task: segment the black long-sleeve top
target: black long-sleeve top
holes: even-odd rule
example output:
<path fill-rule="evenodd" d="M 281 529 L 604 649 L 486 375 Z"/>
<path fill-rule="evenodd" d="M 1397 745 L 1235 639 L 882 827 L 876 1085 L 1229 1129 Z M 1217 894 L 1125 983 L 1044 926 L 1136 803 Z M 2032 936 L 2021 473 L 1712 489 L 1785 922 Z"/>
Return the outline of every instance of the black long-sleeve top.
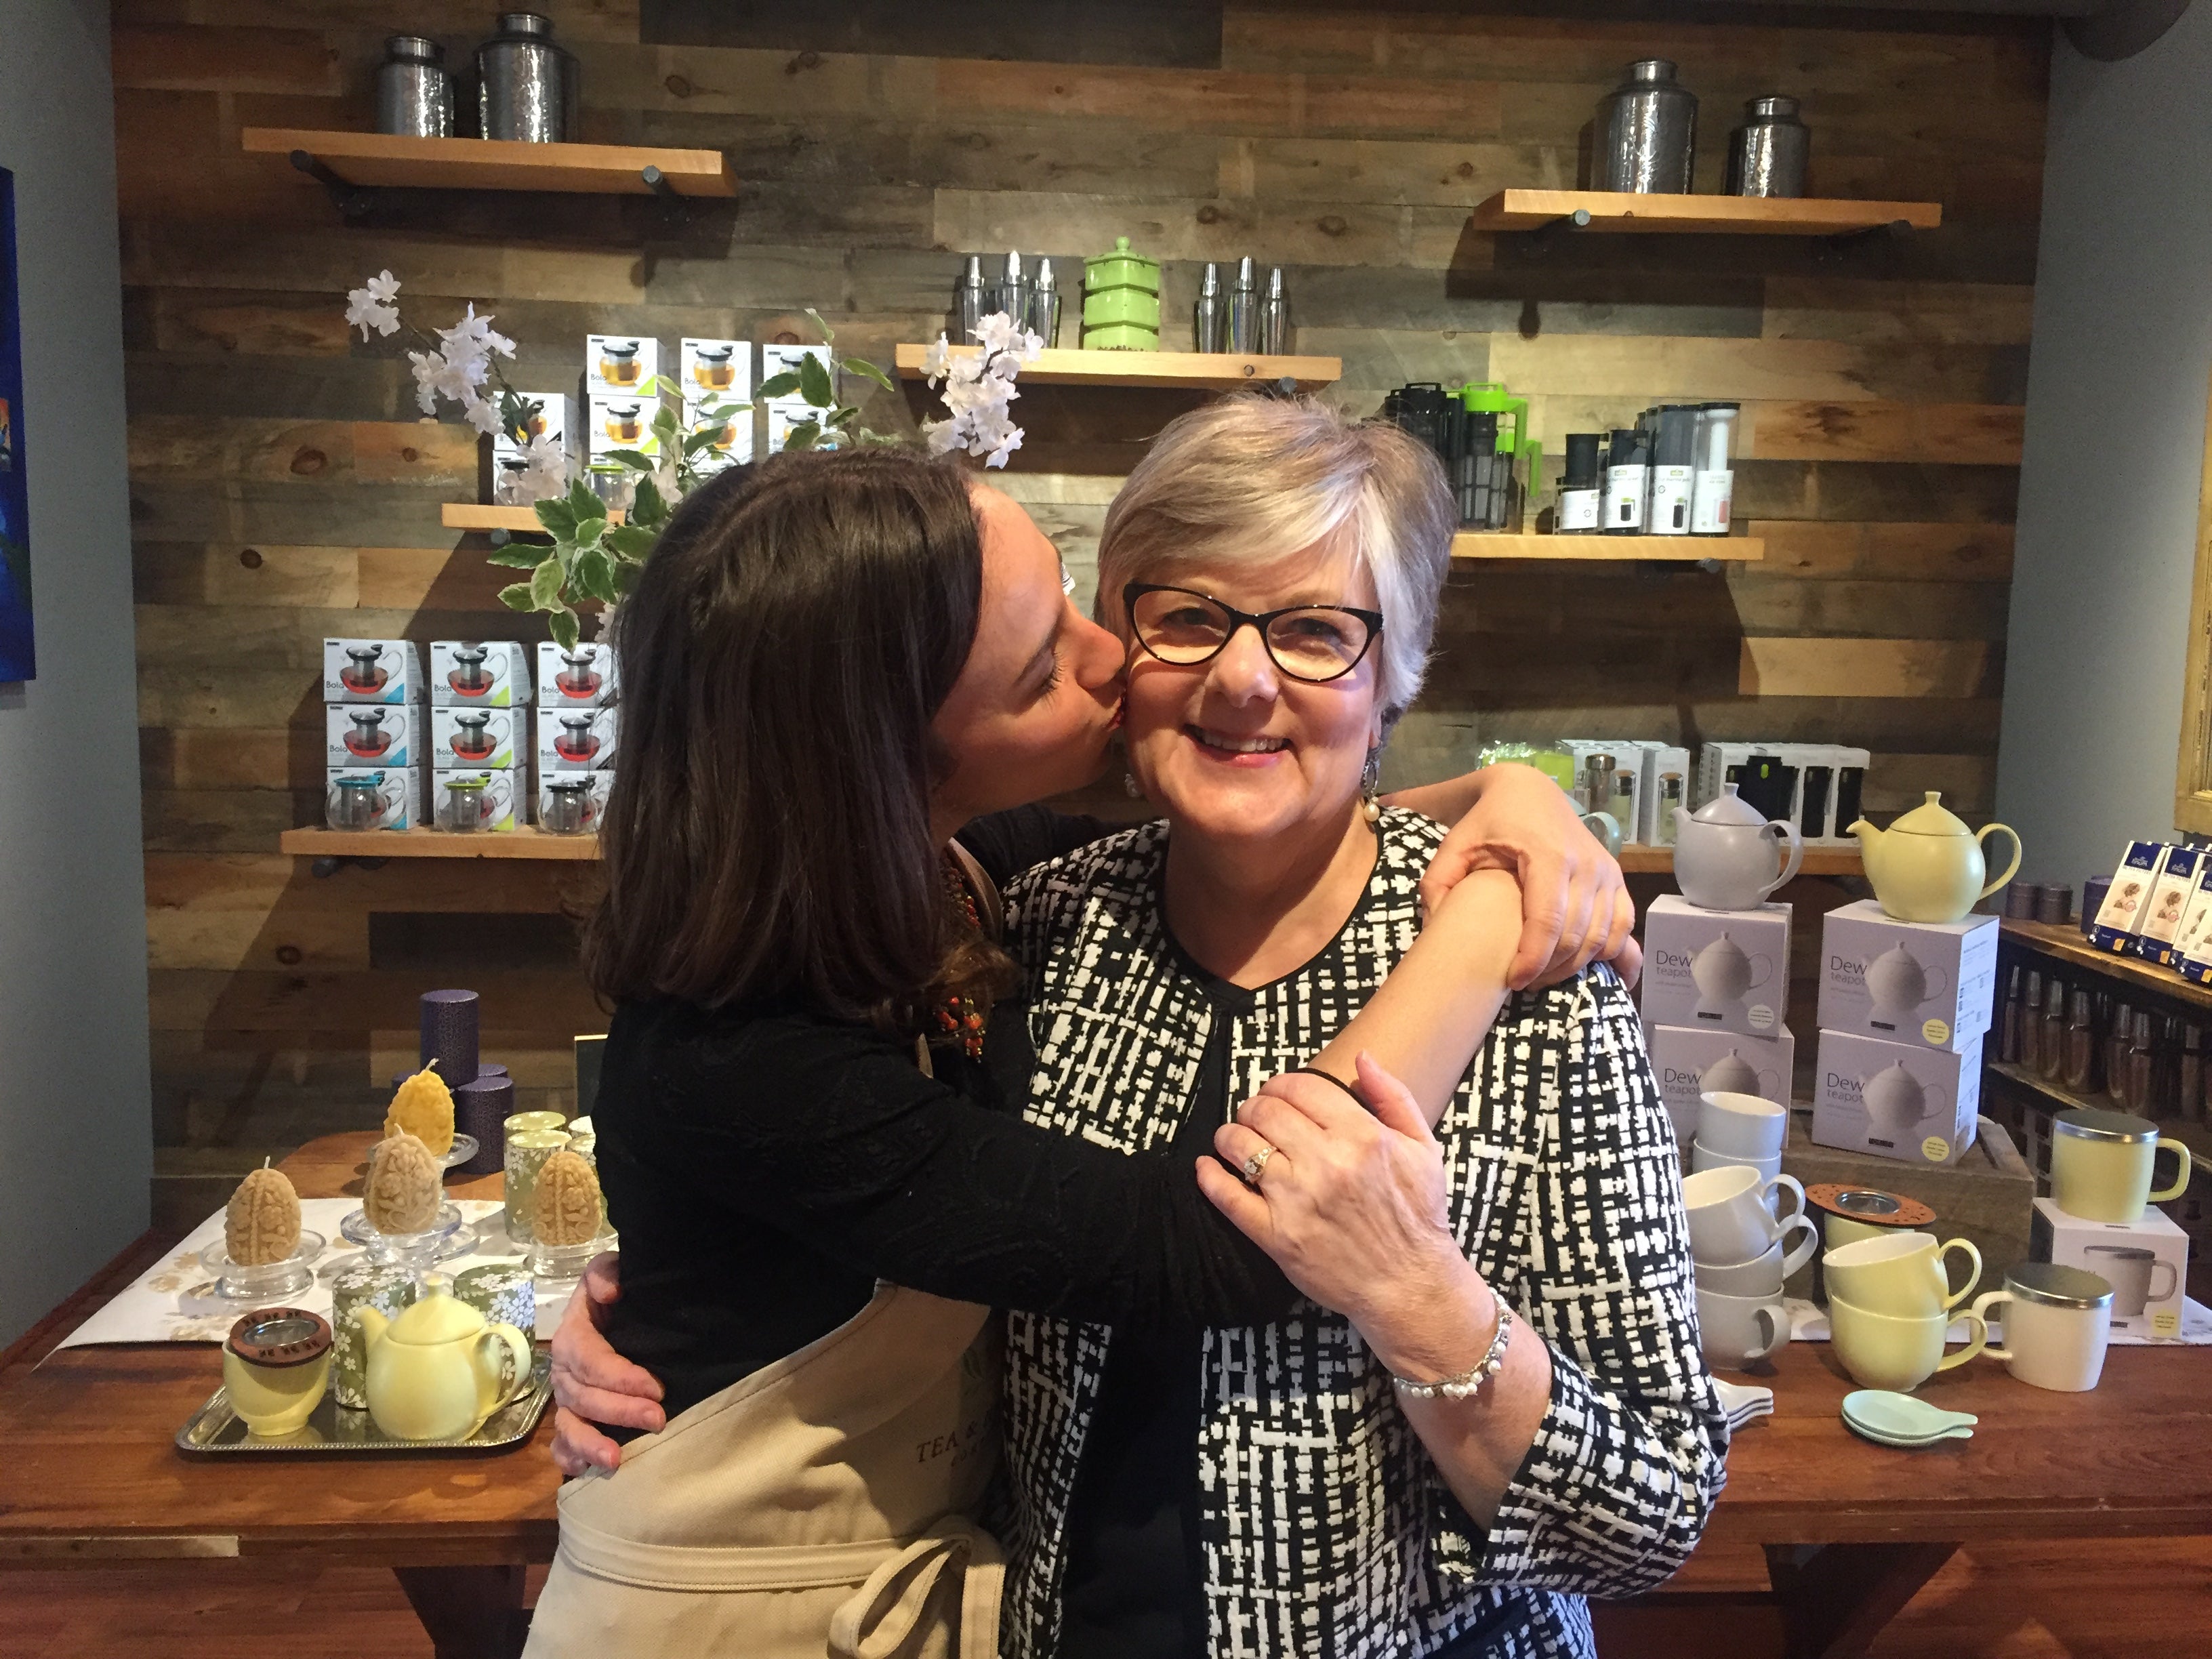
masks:
<path fill-rule="evenodd" d="M 995 1008 L 980 1064 L 951 1048 L 934 1049 L 935 1081 L 917 1069 L 911 1044 L 810 1010 L 797 998 L 769 998 L 713 1011 L 668 1000 L 622 1006 L 612 1019 L 594 1111 L 599 1170 L 623 1251 L 623 1291 L 608 1333 L 616 1348 L 659 1376 L 671 1416 L 836 1328 L 866 1306 L 879 1279 L 957 1299 L 1110 1324 L 1133 1319 L 1176 1329 L 1267 1320 L 1288 1308 L 1295 1295 L 1275 1266 L 1210 1206 L 1183 1158 L 1130 1157 L 1022 1121 L 1033 1055 L 1020 1006 Z M 1101 834 L 1104 826 L 1033 811 L 984 820 L 962 839 L 995 879 Z"/>

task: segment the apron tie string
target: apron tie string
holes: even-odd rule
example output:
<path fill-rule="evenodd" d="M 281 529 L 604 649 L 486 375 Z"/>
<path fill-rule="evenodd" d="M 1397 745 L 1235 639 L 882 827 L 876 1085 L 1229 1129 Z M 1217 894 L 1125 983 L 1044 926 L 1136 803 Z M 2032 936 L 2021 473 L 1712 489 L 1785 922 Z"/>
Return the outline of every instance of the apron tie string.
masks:
<path fill-rule="evenodd" d="M 857 1592 L 839 1607 L 830 1626 L 829 1651 L 833 1659 L 896 1659 L 927 1618 L 939 1587 L 949 1572 L 962 1573 L 960 1659 L 993 1659 L 997 1655 L 1000 1606 L 1006 1568 L 1005 1559 L 995 1540 L 959 1517 L 949 1516 L 879 1565 Z"/>

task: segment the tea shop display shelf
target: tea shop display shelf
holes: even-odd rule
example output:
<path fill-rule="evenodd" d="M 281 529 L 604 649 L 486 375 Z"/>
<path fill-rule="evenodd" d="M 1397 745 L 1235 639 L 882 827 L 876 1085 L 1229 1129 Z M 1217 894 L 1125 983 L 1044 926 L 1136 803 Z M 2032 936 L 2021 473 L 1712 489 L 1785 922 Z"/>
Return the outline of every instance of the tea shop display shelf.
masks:
<path fill-rule="evenodd" d="M 1757 562 L 1764 560 L 1764 539 L 1752 537 L 1510 533 L 1462 532 L 1454 537 L 1450 556 L 1459 562 L 1507 561 L 1638 562 L 1695 562 L 1703 561 Z"/>
<path fill-rule="evenodd" d="M 1342 360 L 1334 356 L 1267 356 L 1164 351 L 1047 349 L 1019 367 L 1020 384 L 1085 385 L 1168 389 L 1231 390 L 1247 386 L 1270 387 L 1289 380 L 1302 392 L 1332 385 L 1342 377 Z M 928 345 L 901 343 L 894 349 L 898 375 L 906 380 L 925 379 L 923 363 Z M 954 347 L 954 355 L 973 355 L 979 347 Z"/>
<path fill-rule="evenodd" d="M 2075 924 L 2059 925 L 2005 918 L 2001 921 L 2001 942 L 2008 951 L 2000 968 L 2008 968 L 2018 958 L 2012 951 L 2045 958 L 2071 970 L 2071 977 L 2094 974 L 2118 982 L 2129 993 L 2152 992 L 2174 1006 L 2174 1012 L 2212 1013 L 2212 986 L 2200 985 L 2168 969 L 2131 956 L 2117 955 L 2094 948 Z"/>
<path fill-rule="evenodd" d="M 1984 1084 L 1993 1080 L 2000 1085 L 1996 1091 L 2033 1112 L 2034 1117 L 2006 1125 L 2019 1131 L 2027 1161 L 2048 1189 L 2051 1119 L 2061 1111 L 2079 1109 L 2109 1111 L 2127 1109 L 2104 1095 L 2080 1096 L 2020 1063 L 1984 1057 Z M 2154 1118 L 2160 1138 L 2183 1142 L 2198 1164 L 2212 1163 L 2212 1126 L 2173 1115 Z"/>
<path fill-rule="evenodd" d="M 533 507 L 451 502 L 441 505 L 441 521 L 444 527 L 467 532 L 548 534 Z M 621 524 L 625 520 L 622 509 L 610 509 L 607 515 L 610 523 Z"/>
<path fill-rule="evenodd" d="M 286 156 L 295 167 L 325 184 L 343 210 L 356 211 L 368 205 L 360 194 L 384 188 L 508 191 L 650 196 L 663 198 L 732 198 L 738 193 L 728 158 L 720 151 L 651 146 L 507 142 L 470 138 L 425 137 L 350 131 L 248 127 L 240 131 L 241 149 L 247 154 Z"/>
<path fill-rule="evenodd" d="M 1863 876 L 1863 864 L 1858 849 L 1853 847 L 1806 847 L 1799 872 L 1799 876 Z M 1623 847 L 1618 860 L 1624 872 L 1632 874 L 1673 873 L 1674 854 L 1672 848 L 1632 844 Z"/>
<path fill-rule="evenodd" d="M 320 828 L 295 829 L 281 833 L 278 849 L 285 854 L 334 860 L 349 859 L 380 860 L 395 858 L 495 859 L 575 862 L 596 860 L 599 845 L 595 835 L 556 836 L 531 826 L 519 826 L 511 830 L 472 833 L 432 830 L 343 831 Z"/>
<path fill-rule="evenodd" d="M 1507 188 L 1477 205 L 1468 222 L 1477 232 L 1546 232 L 1571 229 L 1584 234 L 1705 234 L 1843 237 L 1893 229 L 1934 230 L 1942 222 L 1940 203 L 1668 194 Z"/>

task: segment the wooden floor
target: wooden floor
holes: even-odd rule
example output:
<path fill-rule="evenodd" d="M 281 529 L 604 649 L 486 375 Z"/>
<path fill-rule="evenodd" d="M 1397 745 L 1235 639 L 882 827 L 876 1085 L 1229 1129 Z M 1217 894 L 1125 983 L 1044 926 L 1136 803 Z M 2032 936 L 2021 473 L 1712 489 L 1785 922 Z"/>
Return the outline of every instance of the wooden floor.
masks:
<path fill-rule="evenodd" d="M 0 1572 L 0 1659 L 428 1659 L 430 1647 L 390 1575 L 379 1570 L 305 1571 L 276 1564 L 178 1563 L 117 1571 L 88 1569 Z M 2212 1539 L 2011 1545 L 1959 1556 L 1925 1589 L 1874 1649 L 1874 1659 L 2191 1659 L 2212 1650 Z M 1764 1610 L 1730 1601 L 1764 1585 L 1757 1561 L 1750 1559 L 1699 1561 L 1677 1583 L 1686 1592 L 1680 1607 L 1601 1608 L 1599 1624 L 1601 1659 L 1684 1659 L 1724 1651 L 1732 1659 L 1781 1659 L 1778 1630 Z"/>

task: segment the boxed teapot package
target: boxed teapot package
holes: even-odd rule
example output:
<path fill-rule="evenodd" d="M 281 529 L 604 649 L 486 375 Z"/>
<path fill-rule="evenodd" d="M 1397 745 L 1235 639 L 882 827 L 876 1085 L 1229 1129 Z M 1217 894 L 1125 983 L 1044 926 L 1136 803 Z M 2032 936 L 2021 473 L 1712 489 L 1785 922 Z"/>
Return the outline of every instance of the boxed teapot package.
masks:
<path fill-rule="evenodd" d="M 659 374 L 659 342 L 655 337 L 590 333 L 585 342 L 584 390 L 588 399 L 638 394 Z"/>
<path fill-rule="evenodd" d="M 1746 910 L 1702 909 L 1678 894 L 1656 898 L 1646 911 L 1640 1009 L 1647 1029 L 1662 1026 L 1768 1036 L 1783 1029 L 1788 993 L 1791 912 L 1789 905 L 1771 901 Z"/>
<path fill-rule="evenodd" d="M 751 343 L 742 340 L 685 337 L 679 341 L 678 366 L 680 395 L 687 402 L 749 402 L 751 395 Z"/>
<path fill-rule="evenodd" d="M 2152 840 L 2130 842 L 2112 878 L 2105 898 L 2088 929 L 2088 939 L 2094 947 L 2117 954 L 2129 951 L 2142 927 L 2149 894 L 2163 866 L 2168 849 L 2165 844 Z"/>
<path fill-rule="evenodd" d="M 1693 1140 L 1702 1092 L 1715 1091 L 1747 1094 L 1786 1104 L 1791 1098 L 1796 1039 L 1785 1026 L 1767 1036 L 1650 1025 L 1645 1035 L 1653 1071 L 1680 1148 L 1686 1156 Z"/>
<path fill-rule="evenodd" d="M 526 706 L 512 708 L 434 708 L 430 711 L 428 763 L 434 769 L 483 769 L 503 770 L 529 764 L 531 711 Z"/>
<path fill-rule="evenodd" d="M 536 752 L 539 780 L 558 772 L 581 772 L 608 769 L 614 764 L 617 739 L 617 710 L 611 707 L 542 709 L 538 714 Z"/>
<path fill-rule="evenodd" d="M 694 454 L 691 464 L 702 473 L 714 473 L 732 465 L 749 463 L 754 459 L 754 416 L 752 410 L 709 399 L 686 400 L 684 406 L 684 429 L 688 436 L 710 431 L 714 434 L 714 445 Z"/>
<path fill-rule="evenodd" d="M 475 802 L 477 830 L 487 832 L 511 831 L 527 820 L 529 790 L 526 773 L 519 769 L 477 767 L 434 768 L 429 775 L 429 810 L 434 825 L 439 830 L 453 830 L 466 802 Z"/>
<path fill-rule="evenodd" d="M 430 646 L 429 696 L 432 707 L 509 708 L 527 705 L 532 699 L 528 645 L 517 641 L 434 641 Z"/>
<path fill-rule="evenodd" d="M 604 641 L 580 641 L 573 648 L 565 648 L 552 641 L 538 643 L 538 704 L 540 709 L 597 708 L 614 702 L 617 669 L 614 648 Z"/>
<path fill-rule="evenodd" d="M 611 770 L 546 773 L 541 770 L 538 785 L 536 821 L 547 833 L 563 834 L 596 833 L 613 783 L 614 773 Z"/>
<path fill-rule="evenodd" d="M 588 462 L 595 466 L 622 465 L 611 459 L 615 451 L 631 452 L 653 459 L 659 454 L 659 438 L 652 425 L 661 406 L 658 398 L 633 394 L 594 398 L 590 400 L 586 450 Z"/>
<path fill-rule="evenodd" d="M 326 808 L 325 823 L 333 829 L 410 830 L 422 822 L 424 772 L 421 766 L 346 766 L 325 768 Z"/>
<path fill-rule="evenodd" d="M 524 392 L 518 394 L 524 403 L 524 425 L 529 440 L 550 440 L 573 465 L 579 459 L 580 430 L 575 417 L 575 398 L 563 392 Z M 504 426 L 494 434 L 493 456 L 495 470 L 500 462 L 524 455 L 524 441 Z"/>
<path fill-rule="evenodd" d="M 329 767 L 411 766 L 423 762 L 423 711 L 420 703 L 405 705 L 376 704 L 333 704 L 325 706 L 325 765 Z"/>
<path fill-rule="evenodd" d="M 1811 1139 L 1817 1144 L 1914 1163 L 1953 1164 L 1973 1144 L 1978 1122 L 1984 1037 L 1978 1032 L 1954 1050 L 1901 1044 L 1824 1028 L 1819 1036 Z"/>
<path fill-rule="evenodd" d="M 2182 953 L 2177 944 L 2187 906 L 2197 889 L 2200 872 L 2207 862 L 2198 849 L 2173 845 L 2167 849 L 2139 915 L 2140 925 L 2130 947 L 2139 956 L 2164 966 L 2173 966 Z"/>
<path fill-rule="evenodd" d="M 1995 1005 L 1999 927 L 1996 917 L 1972 915 L 1956 923 L 1907 923 L 1887 916 L 1877 900 L 1864 900 L 1830 911 L 1823 920 L 1818 1016 L 1820 1028 L 1863 1035 L 1905 1044 L 1954 1050 L 1990 1028 Z"/>
<path fill-rule="evenodd" d="M 2113 1287 L 2111 1332 L 2140 1341 L 2179 1338 L 2190 1242 L 2187 1233 L 2155 1206 L 2133 1223 L 2112 1223 L 2076 1217 L 2063 1210 L 2049 1197 L 2033 1200 L 2030 1251 L 2032 1259 L 2082 1269 L 2102 1277 Z"/>
<path fill-rule="evenodd" d="M 325 703 L 379 703 L 412 705 L 422 700 L 423 686 L 420 659 L 414 643 L 403 640 L 325 639 L 322 700 Z"/>

